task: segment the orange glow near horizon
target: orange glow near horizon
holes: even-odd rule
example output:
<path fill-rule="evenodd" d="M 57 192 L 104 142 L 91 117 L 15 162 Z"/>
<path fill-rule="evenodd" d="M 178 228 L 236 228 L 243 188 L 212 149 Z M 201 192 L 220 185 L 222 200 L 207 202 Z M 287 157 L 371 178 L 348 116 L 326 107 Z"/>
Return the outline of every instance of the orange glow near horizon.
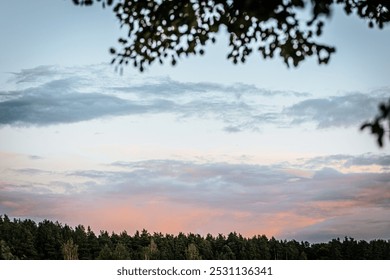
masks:
<path fill-rule="evenodd" d="M 138 230 L 146 229 L 150 233 L 177 234 L 181 232 L 186 233 L 193 233 L 203 235 L 211 234 L 215 235 L 222 234 L 226 235 L 232 232 L 236 232 L 246 237 L 251 237 L 264 234 L 268 237 L 275 236 L 280 236 L 287 232 L 293 232 L 322 221 L 322 218 L 311 218 L 288 212 L 264 213 L 258 213 L 254 214 L 253 212 L 205 207 L 201 208 L 193 205 L 181 203 L 174 203 L 163 198 L 156 198 L 152 200 L 148 200 L 144 197 L 139 196 L 120 201 L 112 201 L 105 199 L 91 205 L 86 205 L 81 209 L 75 209 L 66 212 L 63 217 L 66 222 L 73 226 L 80 224 L 85 226 L 89 226 L 98 234 L 101 230 L 111 232 L 119 233 L 125 231 L 131 234 Z"/>

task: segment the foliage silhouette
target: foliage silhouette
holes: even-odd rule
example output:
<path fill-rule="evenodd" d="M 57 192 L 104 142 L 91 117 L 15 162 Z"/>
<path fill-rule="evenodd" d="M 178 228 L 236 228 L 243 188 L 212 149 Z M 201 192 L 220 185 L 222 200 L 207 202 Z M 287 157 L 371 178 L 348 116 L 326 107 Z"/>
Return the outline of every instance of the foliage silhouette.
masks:
<path fill-rule="evenodd" d="M 380 147 L 384 147 L 383 139 L 387 131 L 387 133 L 390 141 L 390 98 L 389 100 L 386 104 L 385 102 L 379 104 L 379 113 L 375 118 L 373 121 L 364 123 L 361 127 L 361 130 L 364 130 L 366 128 L 370 128 L 372 134 L 376 135 L 378 144 Z M 386 128 L 386 124 L 387 122 L 387 126 Z"/>
<path fill-rule="evenodd" d="M 261 0 L 193 0 L 160 1 L 154 0 L 143 1 L 135 0 L 73 0 L 74 5 L 92 6 L 95 2 L 101 2 L 104 7 L 113 5 L 113 10 L 120 23 L 121 28 L 125 28 L 128 33 L 127 38 L 119 38 L 118 42 L 122 48 L 118 52 L 114 47 L 109 50 L 114 57 L 112 63 L 119 65 L 131 63 L 141 71 L 150 64 L 156 61 L 162 63 L 168 59 L 174 66 L 182 55 L 189 55 L 204 54 L 204 47 L 207 43 L 216 41 L 216 35 L 224 26 L 229 36 L 229 43 L 230 51 L 226 57 L 235 63 L 245 62 L 248 56 L 256 49 L 265 58 L 271 58 L 278 53 L 287 66 L 293 65 L 297 66 L 307 57 L 316 56 L 319 64 L 328 63 L 331 56 L 335 51 L 334 47 L 318 43 L 318 38 L 322 33 L 326 18 L 330 16 L 334 5 L 342 5 L 347 16 L 355 12 L 360 18 L 367 20 L 370 27 L 376 26 L 382 28 L 390 19 L 390 2 L 386 0 L 370 0 L 366 1 L 356 0 L 275 0 L 271 1 Z M 305 8 L 310 9 L 310 17 L 302 16 Z"/>
<path fill-rule="evenodd" d="M 167 60 L 174 66 L 182 56 L 197 55 L 204 55 L 206 43 L 215 43 L 217 33 L 224 27 L 229 37 L 229 52 L 226 57 L 235 64 L 244 63 L 249 55 L 257 50 L 264 59 L 279 55 L 287 66 L 297 66 L 308 57 L 315 56 L 319 64 L 327 64 L 335 51 L 335 47 L 319 43 L 318 39 L 321 35 L 327 18 L 331 16 L 334 6 L 341 5 L 346 15 L 355 14 L 362 19 L 368 22 L 369 27 L 377 27 L 381 29 L 390 21 L 390 1 L 384 0 L 267 0 L 175 0 L 171 1 L 151 0 L 72 0 L 75 5 L 90 6 L 99 1 L 104 8 L 108 6 L 113 6 L 113 10 L 120 23 L 120 28 L 126 28 L 128 38 L 119 38 L 120 50 L 110 47 L 110 52 L 114 57 L 111 63 L 120 67 L 130 64 L 142 71 L 151 64 L 157 61 L 162 64 Z M 386 132 L 382 123 L 386 121 L 390 124 L 390 104 L 380 104 L 381 114 L 374 121 L 363 124 L 361 129 L 369 127 L 372 133 L 376 135 L 379 146 L 383 147 L 383 137 Z M 310 10 L 309 17 L 303 15 L 306 8 Z"/>

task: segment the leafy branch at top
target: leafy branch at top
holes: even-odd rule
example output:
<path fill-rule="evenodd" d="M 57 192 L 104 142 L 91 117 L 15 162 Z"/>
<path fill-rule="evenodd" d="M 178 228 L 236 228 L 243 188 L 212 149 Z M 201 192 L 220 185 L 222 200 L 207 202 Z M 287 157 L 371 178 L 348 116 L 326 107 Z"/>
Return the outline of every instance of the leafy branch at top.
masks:
<path fill-rule="evenodd" d="M 182 56 L 197 55 L 204 55 L 207 42 L 215 43 L 217 34 L 223 26 L 229 34 L 229 51 L 226 57 L 234 63 L 245 62 L 248 56 L 254 51 L 259 53 L 265 59 L 279 55 L 287 66 L 298 66 L 306 57 L 315 56 L 319 64 L 326 64 L 335 50 L 334 46 L 318 43 L 318 37 L 322 34 L 326 17 L 330 17 L 334 4 L 341 4 L 347 14 L 355 13 L 368 21 L 370 27 L 377 26 L 381 29 L 390 19 L 390 2 L 386 0 L 371 0 L 366 1 L 356 0 L 234 0 L 182 0 L 172 1 L 150 0 L 72 0 L 77 5 L 92 5 L 96 2 L 101 2 L 103 7 L 112 6 L 121 27 L 127 29 L 127 37 L 119 38 L 120 50 L 111 47 L 110 51 L 113 56 L 112 63 L 121 66 L 130 64 L 142 71 L 149 65 L 157 61 L 162 64 L 167 60 L 174 66 Z M 302 19 L 298 16 L 309 5 L 311 10 L 310 19 Z"/>

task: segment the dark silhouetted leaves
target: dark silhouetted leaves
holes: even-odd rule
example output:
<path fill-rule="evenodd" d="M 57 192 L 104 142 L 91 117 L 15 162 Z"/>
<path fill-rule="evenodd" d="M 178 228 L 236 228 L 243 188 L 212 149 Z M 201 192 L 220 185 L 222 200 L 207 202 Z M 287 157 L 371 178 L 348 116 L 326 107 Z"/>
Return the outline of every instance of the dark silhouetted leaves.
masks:
<path fill-rule="evenodd" d="M 204 53 L 202 46 L 215 42 L 215 36 L 219 31 L 221 26 L 225 27 L 229 35 L 229 52 L 227 58 L 235 64 L 239 62 L 244 63 L 253 50 L 258 50 L 264 59 L 273 58 L 275 54 L 279 55 L 287 66 L 297 66 L 308 57 L 316 56 L 319 64 L 327 64 L 335 51 L 334 47 L 318 43 L 316 38 L 322 35 L 324 27 L 324 19 L 331 15 L 333 7 L 337 4 L 342 5 L 346 14 L 356 13 L 359 17 L 367 20 L 370 27 L 377 26 L 381 29 L 390 19 L 390 1 L 386 0 L 365 1 L 349 0 L 274 0 L 270 1 L 260 0 L 175 0 L 171 1 L 143 0 L 124 1 L 120 0 L 73 0 L 74 4 L 87 6 L 100 1 L 104 7 L 113 5 L 113 10 L 120 23 L 121 28 L 125 28 L 128 34 L 128 39 L 119 39 L 122 50 L 118 52 L 109 51 L 118 59 L 112 61 L 120 65 L 127 64 L 130 60 L 140 71 L 155 61 L 164 62 L 166 57 L 170 57 L 170 63 L 174 66 L 183 54 L 187 56 Z M 311 18 L 307 20 L 300 18 L 297 14 L 304 8 L 311 9 Z"/>
<path fill-rule="evenodd" d="M 373 121 L 364 123 L 361 127 L 361 131 L 367 128 L 370 128 L 372 134 L 376 135 L 377 141 L 379 146 L 382 147 L 384 146 L 383 139 L 387 132 L 390 141 L 390 98 L 388 102 L 389 103 L 383 103 L 379 104 L 379 113 Z"/>

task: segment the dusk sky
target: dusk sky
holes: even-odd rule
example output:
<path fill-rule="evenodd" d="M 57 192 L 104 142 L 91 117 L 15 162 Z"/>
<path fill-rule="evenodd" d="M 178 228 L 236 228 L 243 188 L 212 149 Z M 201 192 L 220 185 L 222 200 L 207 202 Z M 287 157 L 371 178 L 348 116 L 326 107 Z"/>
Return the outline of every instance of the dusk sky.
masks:
<path fill-rule="evenodd" d="M 88 225 L 97 233 L 101 230 L 133 233 L 144 228 L 151 232 L 174 233 L 225 234 L 234 231 L 248 237 L 260 234 L 282 238 L 316 242 L 349 236 L 359 239 L 390 239 L 390 143 L 386 140 L 384 149 L 379 148 L 369 131 L 359 131 L 360 124 L 375 117 L 378 103 L 390 98 L 390 27 L 370 29 L 365 21 L 336 11 L 325 27 L 321 41 L 337 47 L 328 65 L 318 65 L 315 59 L 307 59 L 297 68 L 287 68 L 281 59 L 264 60 L 255 52 L 244 65 L 234 65 L 225 58 L 228 52 L 226 34 L 222 30 L 215 45 L 208 45 L 205 56 L 182 59 L 174 68 L 169 64 L 151 66 L 144 73 L 127 66 L 121 76 L 110 63 L 109 47 L 115 46 L 121 31 L 111 8 L 103 10 L 100 6 L 84 8 L 74 6 L 71 0 L 29 0 L 11 1 L 1 0 L 0 7 L 0 215 L 5 214 L 13 218 L 48 219 L 75 226 L 79 224 Z"/>

